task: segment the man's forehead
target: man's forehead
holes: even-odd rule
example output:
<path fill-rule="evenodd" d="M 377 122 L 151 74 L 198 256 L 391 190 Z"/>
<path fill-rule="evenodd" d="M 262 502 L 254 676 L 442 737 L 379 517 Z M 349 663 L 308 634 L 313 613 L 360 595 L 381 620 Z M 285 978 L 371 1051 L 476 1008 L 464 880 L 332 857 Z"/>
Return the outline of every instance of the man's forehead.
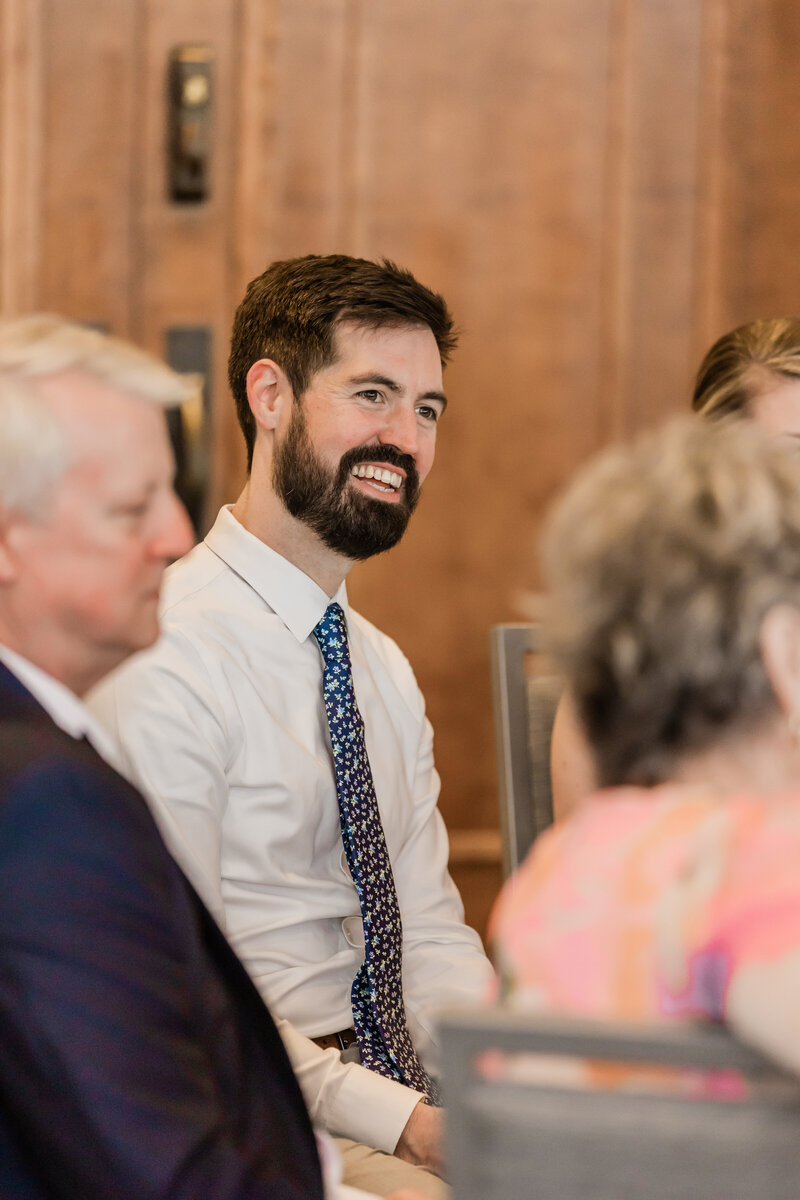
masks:
<path fill-rule="evenodd" d="M 117 396 L 121 398 L 123 394 L 111 384 L 99 378 L 92 373 L 78 367 L 71 367 L 59 371 L 37 376 L 34 381 L 40 394 L 47 400 L 53 411 L 68 415 L 77 409 L 99 407 L 101 410 Z"/>
<path fill-rule="evenodd" d="M 410 369 L 424 372 L 427 377 L 421 381 L 422 392 L 440 390 L 442 383 L 442 366 L 437 343 L 429 326 L 420 323 L 394 322 L 377 326 L 348 320 L 339 323 L 335 330 L 333 346 L 335 356 L 312 377 L 344 370 L 354 379 L 364 380 L 369 377 L 377 379 L 392 375 L 393 370 L 402 373 Z"/>
<path fill-rule="evenodd" d="M 77 368 L 37 378 L 38 389 L 74 458 L 98 454 L 119 457 L 126 454 L 131 441 L 149 440 L 156 435 L 164 423 L 164 415 L 160 406 L 91 373 Z"/>
<path fill-rule="evenodd" d="M 435 346 L 435 338 L 429 326 L 424 323 L 405 321 L 401 319 L 381 321 L 367 320 L 361 321 L 356 318 L 347 317 L 337 321 L 333 327 L 333 345 L 339 359 L 361 345 L 379 342 L 393 335 L 427 333 Z"/>
<path fill-rule="evenodd" d="M 40 394 L 49 404 L 53 413 L 62 415 L 65 420 L 83 422 L 90 413 L 93 419 L 101 420 L 105 417 L 117 424 L 123 415 L 135 416 L 148 410 L 158 412 L 163 406 L 159 403 L 151 400 L 134 389 L 122 385 L 88 370 L 77 367 L 36 377 L 35 383 Z"/>

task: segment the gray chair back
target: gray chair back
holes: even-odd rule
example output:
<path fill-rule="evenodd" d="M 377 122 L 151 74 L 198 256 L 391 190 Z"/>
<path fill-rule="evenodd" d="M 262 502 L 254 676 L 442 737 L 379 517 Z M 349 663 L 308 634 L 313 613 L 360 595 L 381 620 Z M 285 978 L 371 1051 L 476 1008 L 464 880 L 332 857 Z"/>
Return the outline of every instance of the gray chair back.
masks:
<path fill-rule="evenodd" d="M 454 1200 L 677 1200 L 795 1200 L 800 1194 L 800 1085 L 716 1026 L 675 1023 L 654 1027 L 633 1027 L 549 1018 L 530 1018 L 485 1011 L 447 1016 L 441 1028 L 446 1119 L 446 1161 Z M 530 1081 L 521 1068 L 529 1054 L 652 1065 L 665 1064 L 727 1074 L 721 1078 L 740 1080 L 717 1098 L 698 1098 L 657 1088 L 650 1091 L 601 1090 Z"/>
<path fill-rule="evenodd" d="M 490 655 L 496 754 L 498 775 L 499 814 L 502 839 L 504 878 L 508 877 L 525 857 L 536 836 L 553 821 L 553 810 L 550 774 L 550 747 L 554 718 L 562 687 L 560 679 L 551 673 L 531 672 L 528 668 L 528 658 L 542 651 L 541 629 L 537 624 L 499 624 L 490 629 Z"/>

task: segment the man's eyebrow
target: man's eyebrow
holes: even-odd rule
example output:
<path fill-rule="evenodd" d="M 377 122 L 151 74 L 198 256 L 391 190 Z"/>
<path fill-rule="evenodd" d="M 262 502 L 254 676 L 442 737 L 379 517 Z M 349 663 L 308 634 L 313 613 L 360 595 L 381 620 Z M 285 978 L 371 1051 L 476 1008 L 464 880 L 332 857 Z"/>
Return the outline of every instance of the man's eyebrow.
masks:
<path fill-rule="evenodd" d="M 377 372 L 369 372 L 362 375 L 351 378 L 350 383 L 357 386 L 372 383 L 383 385 L 393 392 L 398 392 L 402 391 L 401 385 L 396 381 Z"/>
<path fill-rule="evenodd" d="M 351 378 L 350 384 L 354 386 L 361 386 L 372 383 L 384 386 L 389 390 L 395 393 L 399 393 L 403 390 L 400 384 L 396 381 L 379 373 L 369 373 Z M 435 400 L 440 402 L 443 410 L 447 405 L 447 397 L 443 392 L 436 390 L 431 390 L 422 394 L 418 399 L 425 400 Z"/>
<path fill-rule="evenodd" d="M 440 402 L 442 407 L 442 412 L 447 406 L 447 396 L 441 391 L 432 390 L 425 393 L 419 399 L 430 400 L 435 400 Z"/>

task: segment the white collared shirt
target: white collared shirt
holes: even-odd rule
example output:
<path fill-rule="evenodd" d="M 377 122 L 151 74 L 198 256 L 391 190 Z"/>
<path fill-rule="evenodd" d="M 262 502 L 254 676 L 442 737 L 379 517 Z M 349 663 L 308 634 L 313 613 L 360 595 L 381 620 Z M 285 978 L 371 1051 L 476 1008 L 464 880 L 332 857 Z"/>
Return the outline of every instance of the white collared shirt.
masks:
<path fill-rule="evenodd" d="M 76 740 L 86 737 L 101 756 L 111 765 L 115 766 L 116 754 L 113 742 L 80 698 L 64 684 L 7 646 L 0 644 L 0 660 L 40 704 L 58 727 Z"/>
<path fill-rule="evenodd" d="M 331 1131 L 392 1151 L 419 1095 L 316 1046 L 306 1038 L 351 1027 L 350 987 L 364 953 L 359 902 L 344 859 L 327 721 L 322 696 L 322 658 L 312 631 L 331 601 L 310 578 L 245 530 L 225 508 L 206 539 L 168 572 L 163 604 L 162 637 L 154 649 L 131 659 L 89 698 L 94 712 L 121 744 L 124 771 L 151 798 L 168 842 L 221 924 L 277 1018 L 313 1117 Z M 441 1007 L 475 1001 L 484 994 L 492 972 L 476 934 L 464 925 L 462 904 L 447 871 L 448 843 L 438 808 L 439 779 L 434 767 L 432 732 L 411 667 L 395 644 L 349 608 L 343 584 L 336 596 L 347 617 L 354 683 L 404 925 L 404 993 L 410 1033 L 425 1066 L 435 1069 L 434 1023 Z"/>

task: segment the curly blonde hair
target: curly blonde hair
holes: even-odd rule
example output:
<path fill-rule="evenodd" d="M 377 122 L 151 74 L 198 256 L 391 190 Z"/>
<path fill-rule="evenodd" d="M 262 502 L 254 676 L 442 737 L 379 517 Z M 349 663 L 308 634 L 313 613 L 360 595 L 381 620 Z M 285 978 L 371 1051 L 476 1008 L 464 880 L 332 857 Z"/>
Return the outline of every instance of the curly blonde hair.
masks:
<path fill-rule="evenodd" d="M 712 426 L 691 418 L 677 421 L 629 446 L 608 451 L 584 470 L 549 517 L 543 557 L 550 588 L 550 635 L 553 652 L 568 680 L 604 786 L 631 783 L 647 786 L 670 778 L 679 760 L 776 716 L 776 702 L 760 655 L 759 638 L 763 617 L 774 604 L 787 602 L 800 608 L 800 459 L 796 450 L 737 420 Z"/>

